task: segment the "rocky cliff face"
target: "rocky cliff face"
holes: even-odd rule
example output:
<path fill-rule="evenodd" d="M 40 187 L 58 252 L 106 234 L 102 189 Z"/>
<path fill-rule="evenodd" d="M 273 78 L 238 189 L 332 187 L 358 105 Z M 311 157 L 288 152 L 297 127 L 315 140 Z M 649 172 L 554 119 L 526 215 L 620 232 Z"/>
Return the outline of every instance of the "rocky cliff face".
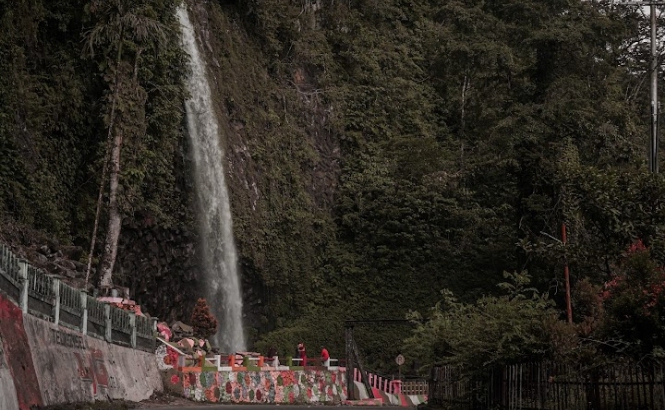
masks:
<path fill-rule="evenodd" d="M 122 230 L 122 237 L 118 252 L 120 256 L 115 271 L 116 280 L 128 287 L 134 299 L 150 313 L 165 321 L 183 320 L 188 322 L 195 302 L 200 295 L 198 287 L 202 285 L 199 280 L 202 276 L 197 261 L 196 243 L 197 235 L 187 226 L 168 228 L 157 226 L 148 217 L 126 220 Z"/>
<path fill-rule="evenodd" d="M 310 286 L 311 275 L 317 268 L 316 256 L 325 243 L 326 226 L 330 221 L 332 204 L 339 174 L 339 144 L 329 118 L 333 107 L 326 102 L 316 84 L 316 73 L 304 64 L 290 64 L 288 70 L 277 72 L 271 68 L 271 58 L 240 18 L 240 9 L 233 6 L 221 6 L 215 2 L 190 1 L 190 11 L 206 56 L 226 156 L 229 188 L 231 194 L 235 233 L 240 257 L 245 313 L 248 326 L 255 329 L 274 326 L 276 317 L 297 305 L 292 290 L 299 287 L 305 292 Z M 315 20 L 317 8 L 309 8 L 301 19 L 308 22 Z"/>
<path fill-rule="evenodd" d="M 235 6 L 223 7 L 214 2 L 190 1 L 189 8 L 206 58 L 220 126 L 220 136 L 226 149 L 226 167 L 239 252 L 246 326 L 250 337 L 258 330 L 275 327 L 275 318 L 299 304 L 291 294 L 294 288 L 309 289 L 310 274 L 317 269 L 315 254 L 324 246 L 339 173 L 339 143 L 330 122 L 333 106 L 325 102 L 316 84 L 316 71 L 304 64 L 294 65 L 284 73 L 271 72 L 271 63 L 258 41 L 250 35 Z M 146 212 L 124 219 L 114 281 L 129 288 L 132 295 L 147 311 L 166 320 L 188 319 L 196 299 L 203 294 L 204 284 L 198 259 L 195 209 L 185 126 L 179 148 L 182 157 L 178 187 L 189 199 L 189 213 L 176 216 L 174 226 L 163 226 Z M 317 7 L 308 7 L 301 23 L 315 28 Z"/>
<path fill-rule="evenodd" d="M 253 23 L 241 4 L 191 0 L 188 4 L 208 66 L 226 158 L 235 232 L 240 258 L 247 323 L 250 328 L 273 328 L 278 317 L 297 314 L 314 283 L 321 264 L 320 254 L 328 246 L 333 228 L 331 210 L 339 174 L 339 144 L 331 119 L 335 110 L 318 85 L 321 68 L 309 63 L 307 58 L 273 54 L 265 40 L 253 32 Z M 124 218 L 114 279 L 116 285 L 128 287 L 132 296 L 149 312 L 165 319 L 188 319 L 192 306 L 203 288 L 198 262 L 195 209 L 188 146 L 184 124 L 177 125 L 177 114 L 182 108 L 177 101 L 159 102 L 149 99 L 148 104 L 152 119 L 165 114 L 171 121 L 148 126 L 150 138 L 142 147 L 154 163 L 146 168 L 144 184 L 127 192 L 142 195 L 129 204 Z M 44 176 L 78 188 L 65 190 L 73 199 L 59 203 L 46 196 L 40 206 L 53 204 L 53 215 L 26 208 L 26 215 L 14 209 L 6 220 L 22 221 L 20 229 L 8 222 L 2 239 L 34 264 L 66 279 L 73 285 L 84 286 L 85 266 L 104 149 L 103 141 L 90 142 L 89 135 L 105 135 L 103 123 L 93 121 L 94 131 L 66 128 L 80 132 L 71 136 L 72 142 L 47 151 L 63 158 L 74 156 L 72 146 L 93 151 L 70 158 L 70 167 L 80 181 L 47 164 Z M 286 24 L 290 29 L 316 31 L 321 2 L 307 1 L 301 15 L 288 16 Z M 175 85 L 164 80 L 175 73 L 162 71 L 161 64 L 178 62 L 171 50 L 168 59 L 150 64 L 151 76 L 162 76 L 160 92 Z M 50 29 L 52 15 L 74 13 L 69 9 L 43 4 L 50 14 L 38 15 L 24 13 Z M 103 91 L 96 82 L 81 89 L 81 95 L 92 100 L 102 100 Z M 27 81 L 41 81 L 48 68 L 39 66 L 25 73 Z M 75 34 L 86 26 L 84 15 L 63 28 Z M 36 159 L 23 155 L 15 157 L 33 174 Z M 103 107 L 95 105 L 88 114 L 89 119 L 102 118 Z M 145 155 L 129 154 L 134 168 L 145 159 Z M 166 130 L 159 129 L 167 124 L 170 135 L 163 142 L 156 138 Z M 82 78 L 92 75 L 89 66 L 75 74 Z M 67 50 L 76 59 L 80 50 L 70 46 Z M 4 200 L 15 205 L 18 197 L 15 193 Z M 99 237 L 103 237 L 105 216 L 103 209 Z M 74 251 L 62 252 L 65 244 L 75 244 Z M 35 103 L 33 108 L 48 113 L 48 108 Z M 43 193 L 43 188 L 35 184 L 30 189 Z M 162 12 L 166 13 L 176 2 L 169 2 Z M 23 74 L 24 67 L 12 66 L 13 70 Z M 21 104 L 5 106 L 20 111 Z M 95 283 L 94 262 L 90 283 Z M 99 257 L 99 240 L 94 261 Z M 32 142 L 40 142 L 36 132 Z M 20 181 L 15 172 L 12 181 Z M 37 25 L 34 32 L 42 35 Z M 129 172 L 145 172 L 139 168 Z"/>

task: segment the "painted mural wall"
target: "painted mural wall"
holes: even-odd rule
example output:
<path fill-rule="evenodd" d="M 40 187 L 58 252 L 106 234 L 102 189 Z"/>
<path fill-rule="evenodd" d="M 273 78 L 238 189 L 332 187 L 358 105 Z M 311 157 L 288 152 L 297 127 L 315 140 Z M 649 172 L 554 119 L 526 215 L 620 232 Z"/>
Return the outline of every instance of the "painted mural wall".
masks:
<path fill-rule="evenodd" d="M 173 392 L 195 401 L 212 402 L 290 404 L 339 404 L 346 400 L 346 372 L 342 370 L 331 371 L 322 369 L 318 370 L 250 371 L 224 371 L 220 372 L 212 371 L 207 372 L 191 371 L 180 372 L 174 369 L 170 369 L 163 372 L 167 388 Z"/>

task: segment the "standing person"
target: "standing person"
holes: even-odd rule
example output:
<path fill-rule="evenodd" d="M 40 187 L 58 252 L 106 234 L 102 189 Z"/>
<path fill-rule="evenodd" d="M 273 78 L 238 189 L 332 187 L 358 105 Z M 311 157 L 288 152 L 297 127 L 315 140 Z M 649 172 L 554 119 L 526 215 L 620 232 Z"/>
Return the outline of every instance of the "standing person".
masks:
<path fill-rule="evenodd" d="M 271 346 L 268 351 L 266 359 L 268 361 L 269 365 L 273 367 L 277 367 L 278 365 L 278 361 L 277 352 L 273 345 Z"/>
<path fill-rule="evenodd" d="M 300 359 L 301 352 L 300 348 L 301 348 L 302 343 L 298 343 L 296 348 L 296 352 L 294 358 L 296 359 Z M 296 365 L 299 366 L 300 364 L 300 360 L 296 360 Z"/>
<path fill-rule="evenodd" d="M 301 366 L 306 366 L 306 350 L 304 344 L 302 342 L 298 344 L 298 356 L 301 360 Z"/>
<path fill-rule="evenodd" d="M 323 346 L 321 346 L 321 357 L 322 365 L 326 367 L 329 367 L 330 363 L 330 356 L 328 350 Z"/>

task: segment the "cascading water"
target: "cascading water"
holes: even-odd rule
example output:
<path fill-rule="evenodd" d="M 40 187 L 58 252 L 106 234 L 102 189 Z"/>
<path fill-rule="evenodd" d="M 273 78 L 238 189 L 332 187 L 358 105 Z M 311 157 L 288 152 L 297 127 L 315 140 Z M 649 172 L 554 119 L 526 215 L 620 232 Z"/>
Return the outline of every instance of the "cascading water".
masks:
<path fill-rule="evenodd" d="M 181 25 L 183 48 L 190 56 L 190 74 L 186 84 L 192 97 L 185 102 L 187 118 L 187 126 L 193 152 L 195 180 L 199 210 L 199 229 L 205 274 L 206 295 L 208 303 L 219 322 L 218 332 L 212 339 L 213 343 L 227 353 L 245 350 L 245 344 L 242 323 L 242 301 L 237 264 L 237 255 L 233 235 L 232 219 L 223 163 L 225 156 L 220 142 L 217 119 L 211 97 L 211 91 L 207 79 L 205 63 L 199 51 L 193 26 L 189 18 L 188 12 L 184 4 L 178 8 L 177 15 Z"/>

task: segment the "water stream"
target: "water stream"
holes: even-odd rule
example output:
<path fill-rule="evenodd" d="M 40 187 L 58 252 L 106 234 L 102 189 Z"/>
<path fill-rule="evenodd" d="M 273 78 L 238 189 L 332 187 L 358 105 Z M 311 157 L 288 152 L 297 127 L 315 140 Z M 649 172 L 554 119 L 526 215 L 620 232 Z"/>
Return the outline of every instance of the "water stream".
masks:
<path fill-rule="evenodd" d="M 205 273 L 205 295 L 212 312 L 219 321 L 218 332 L 212 339 L 213 345 L 217 346 L 224 352 L 233 352 L 246 350 L 242 322 L 242 298 L 237 265 L 237 254 L 234 241 L 231 211 L 223 164 L 225 160 L 225 153 L 220 141 L 216 115 L 207 78 L 205 62 L 199 51 L 194 28 L 185 5 L 178 7 L 177 15 L 181 25 L 183 48 L 190 56 L 190 73 L 186 83 L 191 98 L 185 102 L 188 132 L 191 143 L 194 165 L 194 174 L 199 212 L 199 235 L 201 243 L 203 268 Z"/>

